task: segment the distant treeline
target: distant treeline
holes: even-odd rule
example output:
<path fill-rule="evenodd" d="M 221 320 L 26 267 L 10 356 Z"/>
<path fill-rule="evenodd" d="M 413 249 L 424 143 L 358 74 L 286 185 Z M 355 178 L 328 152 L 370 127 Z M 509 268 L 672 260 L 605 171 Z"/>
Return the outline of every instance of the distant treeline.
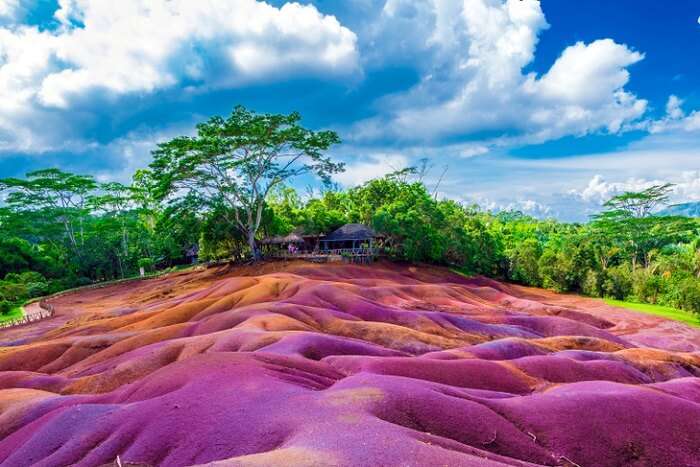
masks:
<path fill-rule="evenodd" d="M 238 107 L 227 120 L 218 117 L 198 126 L 197 137 L 182 137 L 159 145 L 149 169 L 137 171 L 130 185 L 97 182 L 93 177 L 49 169 L 29 173 L 23 178 L 0 179 L 5 198 L 0 210 L 0 279 L 0 311 L 5 311 L 24 300 L 84 284 L 136 275 L 141 266 L 148 271 L 186 264 L 192 245 L 199 245 L 199 260 L 260 258 L 257 242 L 263 237 L 287 234 L 298 228 L 311 235 L 329 232 L 348 222 L 367 224 L 384 236 L 385 253 L 396 259 L 445 265 L 467 272 L 555 290 L 662 304 L 700 313 L 700 225 L 696 219 L 654 215 L 667 201 L 671 185 L 655 186 L 643 191 L 616 196 L 607 203 L 603 212 L 583 225 L 536 219 L 517 212 L 488 213 L 475 206 L 437 198 L 423 184 L 417 170 L 406 169 L 346 190 L 330 186 L 301 195 L 285 182 L 296 176 L 311 172 L 324 179 L 343 168 L 321 154 L 339 139 L 331 132 L 312 132 L 298 126 L 299 116 L 259 115 Z"/>

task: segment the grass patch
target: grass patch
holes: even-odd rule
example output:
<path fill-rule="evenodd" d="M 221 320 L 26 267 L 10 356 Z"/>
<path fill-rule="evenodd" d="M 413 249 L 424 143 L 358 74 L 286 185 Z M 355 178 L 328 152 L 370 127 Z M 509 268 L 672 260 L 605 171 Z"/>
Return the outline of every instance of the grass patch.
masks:
<path fill-rule="evenodd" d="M 603 299 L 607 304 L 632 310 L 667 318 L 670 319 L 683 322 L 700 328 L 700 320 L 692 313 L 670 307 L 648 304 L 637 303 L 611 299 Z"/>
<path fill-rule="evenodd" d="M 13 308 L 6 314 L 0 314 L 0 324 L 5 322 L 10 321 L 21 318 L 24 314 L 22 306 L 18 306 Z"/>

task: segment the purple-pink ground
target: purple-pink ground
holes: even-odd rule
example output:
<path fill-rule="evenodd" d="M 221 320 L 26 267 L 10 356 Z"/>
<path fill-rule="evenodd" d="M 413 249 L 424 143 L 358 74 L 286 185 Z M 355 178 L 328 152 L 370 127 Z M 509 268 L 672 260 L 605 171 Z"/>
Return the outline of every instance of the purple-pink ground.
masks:
<path fill-rule="evenodd" d="M 118 455 L 123 465 L 328 466 L 495 466 L 499 465 L 598 466 L 700 466 L 700 329 L 606 306 L 599 301 L 507 285 L 483 278 L 468 279 L 438 268 L 419 268 L 382 263 L 366 266 L 273 263 L 255 267 L 188 272 L 55 297 L 56 317 L 30 326 L 0 331 L 0 466 L 113 465 Z"/>

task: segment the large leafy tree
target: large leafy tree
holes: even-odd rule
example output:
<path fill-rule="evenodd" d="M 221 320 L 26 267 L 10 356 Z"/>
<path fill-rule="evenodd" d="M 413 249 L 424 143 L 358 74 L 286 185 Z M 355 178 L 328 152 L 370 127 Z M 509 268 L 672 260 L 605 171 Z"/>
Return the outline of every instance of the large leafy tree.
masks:
<path fill-rule="evenodd" d="M 0 179 L 0 190 L 9 192 L 5 201 L 9 210 L 18 215 L 37 222 L 33 225 L 38 225 L 40 219 L 42 224 L 48 224 L 43 232 L 49 232 L 51 226 L 60 225 L 67 240 L 74 253 L 81 257 L 85 240 L 85 220 L 90 212 L 88 201 L 97 187 L 96 181 L 90 176 L 67 173 L 55 168 L 50 168 L 27 173 L 25 178 L 10 178 Z"/>
<path fill-rule="evenodd" d="M 667 203 L 673 184 L 662 184 L 637 192 L 628 192 L 615 196 L 604 204 L 607 209 L 595 217 L 592 226 L 592 232 L 595 237 L 606 237 L 609 245 L 617 246 L 626 253 L 631 262 L 632 270 L 636 269 L 638 262 L 642 261 L 645 267 L 649 265 L 653 253 L 664 246 L 675 242 L 688 241 L 697 231 L 697 223 L 685 217 L 671 217 L 655 215 L 654 209 Z"/>
<path fill-rule="evenodd" d="M 372 224 L 376 230 L 383 233 L 386 238 L 386 243 L 392 253 L 402 259 L 413 261 L 429 261 L 442 262 L 446 249 L 445 233 L 443 228 L 445 224 L 444 213 L 438 208 L 438 204 L 421 183 L 390 182 L 397 191 L 395 198 L 385 200 L 378 208 L 372 218 Z M 362 189 L 367 188 L 370 193 L 374 192 L 370 187 L 374 182 L 370 182 Z"/>
<path fill-rule="evenodd" d="M 121 234 L 120 254 L 125 257 L 128 255 L 129 241 L 129 218 L 128 214 L 132 207 L 132 202 L 131 189 L 125 185 L 115 182 L 110 182 L 101 185 L 102 194 L 95 195 L 90 198 L 90 203 L 95 211 L 100 211 L 104 213 L 104 216 L 118 224 L 118 229 Z"/>
<path fill-rule="evenodd" d="M 314 174 L 329 183 L 331 174 L 343 171 L 343 165 L 333 161 L 323 153 L 341 139 L 332 131 L 313 131 L 300 126 L 300 114 L 258 114 L 238 105 L 228 118 L 216 117 L 198 125 L 196 135 L 179 137 L 159 145 L 153 153 L 154 159 L 151 165 L 157 185 L 156 193 L 159 199 L 173 199 L 188 193 L 194 194 L 204 207 L 227 205 L 230 209 L 222 211 L 231 227 L 239 229 L 245 235 L 252 254 L 257 259 L 256 235 L 261 223 L 266 197 L 276 187 L 293 178 L 306 174 Z"/>
<path fill-rule="evenodd" d="M 652 216 L 654 209 L 667 203 L 674 185 L 670 183 L 655 185 L 641 191 L 635 192 L 628 191 L 613 197 L 603 205 L 607 208 L 606 213 L 630 218 L 644 218 Z"/>
<path fill-rule="evenodd" d="M 348 207 L 346 202 L 348 198 L 344 193 L 333 191 L 326 191 L 321 198 L 308 200 L 302 212 L 302 221 L 301 225 L 306 234 L 319 236 L 333 231 L 350 220 L 346 214 Z"/>

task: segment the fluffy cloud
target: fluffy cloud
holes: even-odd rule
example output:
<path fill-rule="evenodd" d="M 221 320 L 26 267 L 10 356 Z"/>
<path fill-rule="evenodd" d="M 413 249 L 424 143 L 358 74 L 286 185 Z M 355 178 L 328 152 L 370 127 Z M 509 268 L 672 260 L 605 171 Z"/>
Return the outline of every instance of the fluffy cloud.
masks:
<path fill-rule="evenodd" d="M 601 175 L 595 175 L 584 189 L 580 190 L 570 190 L 570 195 L 594 206 L 600 206 L 606 201 L 614 196 L 627 192 L 641 191 L 654 185 L 658 185 L 670 182 L 674 184 L 671 194 L 672 202 L 680 202 L 700 200 L 700 171 L 682 171 L 677 176 L 672 179 L 668 180 L 641 178 L 630 178 L 624 181 L 614 182 L 609 182 Z"/>
<path fill-rule="evenodd" d="M 619 194 L 630 191 L 638 191 L 643 190 L 657 184 L 664 183 L 660 181 L 637 179 L 629 179 L 623 182 L 607 182 L 602 175 L 595 175 L 589 182 L 587 186 L 582 190 L 571 190 L 570 194 L 586 202 L 593 203 L 596 205 L 601 205 L 610 198 Z"/>
<path fill-rule="evenodd" d="M 531 216 L 539 218 L 547 218 L 552 216 L 552 211 L 551 207 L 537 201 L 530 199 L 523 199 L 510 202 L 504 205 L 498 205 L 493 211 L 518 211 Z"/>
<path fill-rule="evenodd" d="M 396 153 L 377 153 L 365 158 L 347 164 L 345 172 L 335 175 L 335 179 L 341 184 L 347 187 L 357 186 L 369 180 L 381 177 L 389 173 L 403 169 L 409 166 L 409 160 L 404 155 Z"/>
<path fill-rule="evenodd" d="M 581 135 L 597 131 L 616 132 L 645 113 L 647 102 L 624 89 L 629 79 L 628 67 L 643 59 L 643 55 L 609 39 L 598 40 L 588 44 L 578 43 L 566 48 L 545 75 L 525 74 L 522 70 L 533 60 L 539 33 L 548 26 L 538 1 L 514 0 L 422 0 L 420 9 L 430 9 L 431 15 L 412 16 L 415 29 L 403 30 L 403 35 L 423 34 L 421 53 L 429 53 L 432 59 L 424 69 L 420 83 L 407 92 L 387 98 L 382 104 L 387 111 L 384 115 L 364 121 L 355 127 L 355 137 L 359 140 L 380 139 L 388 135 L 405 140 L 424 141 L 483 132 L 492 132 L 502 135 L 491 143 L 510 144 L 543 141 L 567 135 Z M 406 2 L 397 0 L 386 5 L 402 4 Z M 385 15 L 384 22 L 392 15 Z"/>
<path fill-rule="evenodd" d="M 652 134 L 656 133 L 675 132 L 696 132 L 700 130 L 700 112 L 696 110 L 687 115 L 682 108 L 683 100 L 672 94 L 668 100 L 666 106 L 666 115 L 659 120 L 646 122 L 644 124 Z"/>
<path fill-rule="evenodd" d="M 92 105 L 126 96 L 136 96 L 179 87 L 190 90 L 238 87 L 253 82 L 280 80 L 294 75 L 313 76 L 347 76 L 359 71 L 355 34 L 337 21 L 335 17 L 321 14 L 314 6 L 288 3 L 279 8 L 254 0 L 211 0 L 201 1 L 177 0 L 121 0 L 117 9 L 112 0 L 59 0 L 59 7 L 54 16 L 61 26 L 53 30 L 24 26 L 0 27 L 0 149 L 42 150 L 57 144 L 39 130 L 61 125 L 64 111 L 85 112 L 88 120 Z M 6 9 L 10 11 L 11 2 L 4 2 Z"/>
<path fill-rule="evenodd" d="M 0 0 L 0 24 L 7 23 L 12 23 L 18 20 L 22 13 L 22 7 L 19 0 Z"/>

